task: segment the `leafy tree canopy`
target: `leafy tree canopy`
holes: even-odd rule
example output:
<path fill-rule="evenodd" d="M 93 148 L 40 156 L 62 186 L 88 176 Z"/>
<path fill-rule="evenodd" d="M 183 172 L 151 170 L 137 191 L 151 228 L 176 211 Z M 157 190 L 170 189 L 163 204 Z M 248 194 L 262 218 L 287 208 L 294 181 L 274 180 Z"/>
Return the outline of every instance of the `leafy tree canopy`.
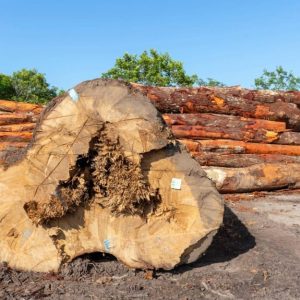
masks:
<path fill-rule="evenodd" d="M 35 69 L 23 69 L 13 73 L 11 77 L 0 73 L 0 98 L 4 99 L 8 99 L 26 102 L 35 103 L 45 103 L 55 97 L 62 92 L 58 88 L 50 86 L 46 79 L 45 75 L 39 72 Z"/>
<path fill-rule="evenodd" d="M 11 77 L 12 84 L 15 94 L 12 99 L 16 100 L 34 103 L 45 103 L 58 95 L 59 91 L 56 87 L 51 87 L 47 81 L 45 75 L 39 72 L 35 69 L 24 69 L 13 73 Z"/>
<path fill-rule="evenodd" d="M 204 80 L 199 79 L 197 75 L 187 75 L 183 67 L 183 63 L 172 59 L 168 53 L 158 53 L 155 49 L 150 49 L 149 54 L 146 50 L 140 56 L 126 53 L 120 58 L 116 59 L 115 66 L 106 72 L 102 74 L 102 78 L 124 79 L 129 82 L 137 82 L 145 85 L 164 86 L 191 86 L 197 84 L 206 84 Z M 219 84 L 222 83 L 209 78 L 209 82 L 212 86 L 214 83 Z"/>
<path fill-rule="evenodd" d="M 14 95 L 14 90 L 12 85 L 11 78 L 8 76 L 4 74 L 0 74 L 0 99 L 11 99 Z"/>
<path fill-rule="evenodd" d="M 214 87 L 212 86 L 224 87 L 225 85 L 225 84 L 219 81 L 212 78 L 207 78 L 207 80 L 199 79 L 198 78 L 197 84 L 201 86 L 209 86 Z"/>
<path fill-rule="evenodd" d="M 278 66 L 275 71 L 267 71 L 266 68 L 263 72 L 263 75 L 260 77 L 255 79 L 255 87 L 258 89 L 282 90 L 300 90 L 300 77 L 296 77 L 292 72 L 288 72 L 284 70 L 282 66 Z"/>

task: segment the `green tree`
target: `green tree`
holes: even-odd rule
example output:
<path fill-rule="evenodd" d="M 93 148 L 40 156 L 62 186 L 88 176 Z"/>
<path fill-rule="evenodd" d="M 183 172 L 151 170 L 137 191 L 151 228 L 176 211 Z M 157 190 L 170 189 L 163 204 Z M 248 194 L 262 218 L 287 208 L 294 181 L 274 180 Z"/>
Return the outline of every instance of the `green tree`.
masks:
<path fill-rule="evenodd" d="M 276 71 L 271 71 L 271 72 L 264 69 L 263 74 L 261 77 L 255 79 L 255 87 L 258 89 L 282 90 L 299 90 L 300 88 L 300 77 L 296 77 L 292 72 L 288 72 L 284 70 L 282 66 L 278 66 L 275 70 Z"/>
<path fill-rule="evenodd" d="M 182 62 L 173 60 L 168 53 L 159 53 L 152 48 L 149 52 L 145 51 L 140 56 L 126 53 L 121 58 L 117 58 L 114 67 L 101 75 L 102 78 L 122 79 L 131 82 L 135 82 L 147 85 L 162 86 L 193 86 L 198 80 L 198 75 L 187 75 L 183 67 Z"/>
<path fill-rule="evenodd" d="M 11 77 L 11 81 L 14 92 L 14 94 L 11 99 L 19 101 L 34 103 L 45 103 L 58 95 L 60 91 L 55 87 L 51 87 L 48 83 L 44 74 L 40 73 L 35 69 L 23 69 L 13 73 Z"/>
<path fill-rule="evenodd" d="M 12 85 L 11 78 L 8 76 L 4 74 L 0 74 L 0 99 L 10 99 L 12 98 L 14 94 L 14 90 Z"/>
<path fill-rule="evenodd" d="M 204 86 L 209 86 L 213 87 L 215 86 L 222 87 L 226 86 L 225 84 L 219 81 L 212 78 L 207 78 L 207 79 L 208 80 L 198 79 L 197 83 L 199 84 L 197 85 Z"/>

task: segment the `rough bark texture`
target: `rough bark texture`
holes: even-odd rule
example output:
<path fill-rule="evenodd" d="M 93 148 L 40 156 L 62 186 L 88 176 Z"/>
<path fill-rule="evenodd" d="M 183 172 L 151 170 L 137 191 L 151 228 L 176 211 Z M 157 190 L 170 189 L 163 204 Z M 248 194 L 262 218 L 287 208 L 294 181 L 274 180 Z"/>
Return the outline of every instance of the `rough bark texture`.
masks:
<path fill-rule="evenodd" d="M 279 136 L 277 132 L 263 129 L 243 129 L 245 128 L 239 130 L 235 128 L 218 127 L 204 126 L 197 125 L 193 126 L 183 125 L 172 125 L 171 128 L 173 133 L 176 138 L 181 138 L 198 139 L 205 138 L 209 139 L 213 138 L 218 139 L 231 139 L 241 141 L 261 142 L 266 143 L 270 143 L 274 141 L 278 140 Z"/>
<path fill-rule="evenodd" d="M 226 193 L 234 193 L 268 190 L 272 190 L 282 188 L 300 188 L 300 180 L 299 163 L 289 163 L 285 164 L 277 163 L 267 163 L 265 164 L 259 164 L 248 167 L 240 168 L 205 167 L 203 167 L 208 177 L 214 181 L 219 191 Z"/>
<path fill-rule="evenodd" d="M 280 164 L 284 168 L 290 163 L 299 164 L 300 148 L 300 133 L 297 125 L 299 112 L 300 92 L 264 91 L 249 90 L 237 87 L 166 88 L 148 87 L 132 84 L 136 89 L 140 90 L 163 112 L 173 112 L 163 114 L 164 121 L 170 126 L 175 136 L 188 148 L 199 163 L 209 167 L 218 167 L 235 168 L 238 175 L 239 168 L 272 163 Z M 33 125 L 36 121 L 41 109 L 38 105 L 18 103 L 0 100 L 0 163 L 6 167 L 13 162 L 19 160 L 30 140 Z M 275 183 L 274 188 L 279 188 Z M 258 189 L 253 185 L 253 190 Z"/>
<path fill-rule="evenodd" d="M 184 139 L 179 141 L 185 145 L 190 152 L 196 152 L 209 151 L 219 153 L 228 153 L 226 154 L 234 153 L 239 154 L 243 153 L 252 154 L 274 154 L 291 155 L 300 156 L 300 146 L 290 145 L 264 144 L 262 143 L 249 143 L 241 141 L 228 140 L 224 139 L 208 140 L 190 140 Z"/>
<path fill-rule="evenodd" d="M 195 114 L 191 113 L 192 114 L 164 114 L 163 117 L 165 121 L 168 125 L 190 125 L 192 126 L 197 125 L 209 127 L 228 128 L 232 128 L 236 129 L 236 131 L 249 129 L 253 130 L 257 130 L 262 129 L 277 132 L 277 133 L 286 131 L 286 124 L 283 122 L 278 122 L 259 119 L 247 118 L 237 116 L 223 115 L 219 114 L 199 113 Z"/>
<path fill-rule="evenodd" d="M 196 161 L 173 140 L 160 115 L 148 99 L 122 82 L 101 80 L 93 80 L 76 86 L 72 97 L 66 94 L 53 101 L 43 112 L 27 151 L 20 155 L 20 160 L 6 165 L 0 172 L 0 260 L 5 261 L 12 267 L 26 270 L 41 271 L 57 271 L 61 264 L 83 254 L 98 251 L 110 253 L 129 266 L 136 268 L 159 268 L 170 269 L 179 264 L 193 262 L 206 250 L 222 222 L 223 214 L 223 202 L 214 185 L 205 175 Z M 12 108 L 20 111 L 20 106 L 4 103 L 1 107 Z M 7 141 L 3 149 L 22 145 Z M 23 132 L 18 132 L 18 136 L 24 141 Z M 177 184 L 170 186 L 173 180 L 177 178 Z"/>
<path fill-rule="evenodd" d="M 280 163 L 284 164 L 289 163 L 300 163 L 300 156 L 293 156 L 277 154 L 224 154 L 220 153 L 218 154 L 214 152 L 203 152 L 201 153 L 193 152 L 192 155 L 199 163 L 202 166 L 217 166 L 222 167 L 237 168 L 246 167 L 257 164 L 266 163 Z"/>
<path fill-rule="evenodd" d="M 280 133 L 278 140 L 277 139 L 275 143 L 285 145 L 285 144 L 289 145 L 300 145 L 300 132 L 285 132 L 281 134 Z"/>
<path fill-rule="evenodd" d="M 151 100 L 160 112 L 165 113 L 215 113 L 240 116 L 248 118 L 266 119 L 280 121 L 286 121 L 289 129 L 290 128 L 300 129 L 300 110 L 297 105 L 293 103 L 283 102 L 280 100 L 272 101 L 265 103 L 262 101 L 253 100 L 243 97 L 237 94 L 228 93 L 221 89 L 204 87 L 196 88 L 164 88 L 135 85 L 137 89 L 138 89 Z"/>

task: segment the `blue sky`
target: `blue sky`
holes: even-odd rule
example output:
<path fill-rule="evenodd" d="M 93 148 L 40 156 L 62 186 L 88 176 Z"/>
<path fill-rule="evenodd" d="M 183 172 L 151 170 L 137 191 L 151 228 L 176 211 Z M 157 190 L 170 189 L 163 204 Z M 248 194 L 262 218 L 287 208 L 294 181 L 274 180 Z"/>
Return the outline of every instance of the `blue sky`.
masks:
<path fill-rule="evenodd" d="M 251 0 L 246 1 L 240 0 L 187 0 L 183 1 L 173 0 L 123 0 L 107 1 L 95 0 L 51 0 L 0 0 L 0 73 L 10 74 L 22 68 L 36 68 L 47 76 L 48 81 L 53 85 L 66 89 L 84 80 L 95 78 L 113 66 L 116 58 L 121 56 L 126 52 L 138 54 L 147 49 L 154 48 L 161 52 L 169 52 L 172 57 L 183 62 L 186 70 L 190 74 L 197 73 L 201 78 L 212 77 L 230 85 L 253 86 L 253 79 L 261 74 L 264 68 L 271 70 L 280 65 L 300 76 L 300 0 Z"/>

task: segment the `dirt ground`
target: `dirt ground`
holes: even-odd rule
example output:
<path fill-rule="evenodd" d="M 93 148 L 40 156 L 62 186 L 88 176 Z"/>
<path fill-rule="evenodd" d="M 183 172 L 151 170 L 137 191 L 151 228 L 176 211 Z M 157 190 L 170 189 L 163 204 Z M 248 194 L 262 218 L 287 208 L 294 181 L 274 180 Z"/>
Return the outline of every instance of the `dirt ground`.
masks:
<path fill-rule="evenodd" d="M 300 299 L 300 195 L 291 195 L 271 196 L 250 201 L 241 201 L 227 204 L 223 226 L 220 230 L 205 256 L 193 264 L 179 267 L 172 271 L 159 271 L 153 272 L 137 271 L 129 269 L 111 257 L 98 253 L 78 258 L 70 264 L 63 267 L 59 274 L 44 274 L 13 271 L 3 263 L 0 268 L 0 299 L 154 299 Z"/>

